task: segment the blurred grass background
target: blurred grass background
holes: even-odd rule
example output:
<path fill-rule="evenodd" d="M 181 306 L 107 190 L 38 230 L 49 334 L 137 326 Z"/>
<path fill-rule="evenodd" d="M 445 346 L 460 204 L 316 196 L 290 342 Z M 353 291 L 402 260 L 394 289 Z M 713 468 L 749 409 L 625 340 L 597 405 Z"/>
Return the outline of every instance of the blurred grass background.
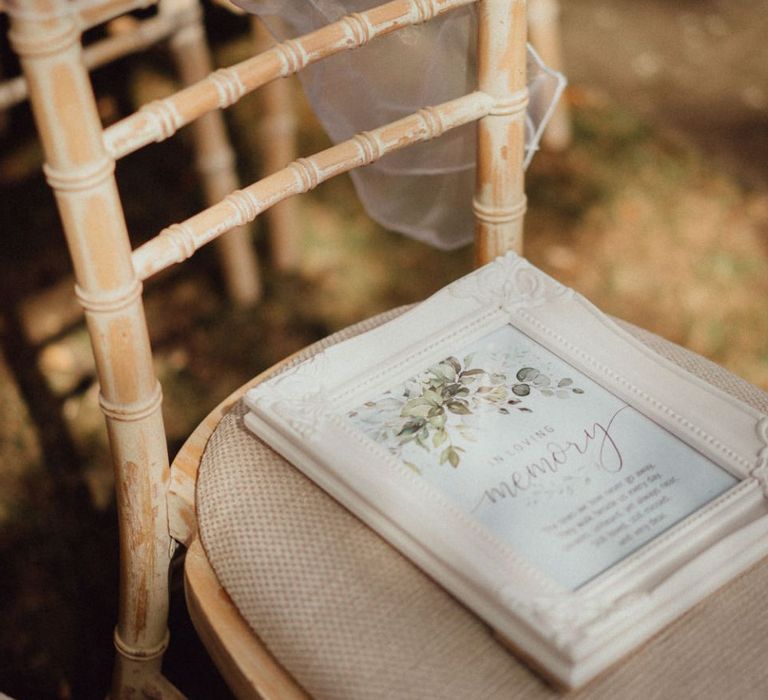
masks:
<path fill-rule="evenodd" d="M 538 153 L 527 175 L 526 255 L 539 267 L 588 296 L 604 310 L 636 323 L 711 358 L 768 390 L 768 51 L 765 44 L 768 17 L 760 0 L 632 3 L 628 0 L 563 0 L 563 23 L 574 140 L 565 153 Z M 111 634 L 116 606 L 116 535 L 111 475 L 87 336 L 73 309 L 68 262 L 53 201 L 40 172 L 42 157 L 26 108 L 12 111 L 0 139 L 0 219 L 5 240 L 0 276 L 0 690 L 18 698 L 103 698 L 111 667 Z M 265 298 L 255 309 L 232 309 L 225 301 L 214 257 L 206 248 L 182 269 L 147 285 L 147 311 L 163 389 L 172 451 L 215 403 L 263 368 L 321 336 L 387 308 L 419 300 L 472 268 L 471 250 L 441 253 L 380 229 L 365 216 L 346 176 L 324 185 L 301 202 L 302 258 L 296 274 L 279 274 L 264 265 Z M 182 137 L 153 146 L 121 162 L 117 173 L 136 243 L 194 212 L 202 203 L 187 141 Z M 136 104 L 172 91 L 169 57 L 160 48 L 97 72 L 96 83 L 104 120 L 118 119 Z M 169 673 L 192 698 L 227 697 L 186 622 L 181 591 L 176 584 Z M 261 175 L 257 144 L 259 96 L 249 96 L 228 113 L 244 183 Z M 251 50 L 247 21 L 207 7 L 218 62 L 224 65 L 248 56 Z M 307 155 L 328 143 L 296 89 L 301 128 L 300 152 Z M 265 262 L 269 258 L 263 229 L 255 241 Z M 13 62 L 4 48 L 3 69 L 13 75 Z"/>

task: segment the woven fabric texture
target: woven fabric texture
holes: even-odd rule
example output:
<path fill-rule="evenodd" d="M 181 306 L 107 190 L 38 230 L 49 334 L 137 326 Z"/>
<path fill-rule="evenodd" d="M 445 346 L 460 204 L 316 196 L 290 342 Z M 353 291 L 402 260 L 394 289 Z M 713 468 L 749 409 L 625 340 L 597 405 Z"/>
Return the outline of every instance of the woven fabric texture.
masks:
<path fill-rule="evenodd" d="M 279 456 L 254 437 L 242 424 L 245 407 L 241 403 L 223 419 L 211 439 L 201 465 L 197 498 L 200 538 L 217 577 L 242 614 L 272 652 L 309 693 L 318 698 L 350 699 L 507 698 L 541 699 L 560 697 L 499 643 L 488 628 L 454 598 Z M 762 597 L 768 586 L 768 559 L 710 597 L 576 695 L 568 698 L 757 700 L 768 697 L 768 613 Z M 662 355 L 762 411 L 768 412 L 768 396 L 716 365 L 648 333 L 623 323 L 623 327 Z M 398 314 L 395 310 L 353 327 L 307 349 L 296 361 L 338 341 L 374 327 Z"/>

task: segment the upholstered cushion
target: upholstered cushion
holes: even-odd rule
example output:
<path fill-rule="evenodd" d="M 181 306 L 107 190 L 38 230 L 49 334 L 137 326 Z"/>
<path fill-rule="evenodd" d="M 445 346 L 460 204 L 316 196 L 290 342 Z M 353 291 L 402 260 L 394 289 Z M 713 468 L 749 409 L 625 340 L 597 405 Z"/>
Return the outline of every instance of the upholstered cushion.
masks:
<path fill-rule="evenodd" d="M 244 428 L 241 420 L 246 409 L 239 404 L 220 424 L 211 439 L 199 472 L 197 503 L 200 537 L 216 575 L 243 615 L 273 653 L 307 691 L 318 698 L 462 698 L 550 698 L 558 695 L 496 641 L 485 625 L 433 581 Z M 744 700 L 768 697 L 768 614 L 764 596 L 768 588 L 768 561 L 764 561 L 688 613 L 584 690 L 584 697 L 612 699 L 703 698 Z M 707 361 L 648 333 L 624 326 L 657 352 L 762 411 L 768 412 L 768 395 Z M 303 356 L 386 321 L 398 312 L 390 312 L 340 333 L 304 351 Z"/>

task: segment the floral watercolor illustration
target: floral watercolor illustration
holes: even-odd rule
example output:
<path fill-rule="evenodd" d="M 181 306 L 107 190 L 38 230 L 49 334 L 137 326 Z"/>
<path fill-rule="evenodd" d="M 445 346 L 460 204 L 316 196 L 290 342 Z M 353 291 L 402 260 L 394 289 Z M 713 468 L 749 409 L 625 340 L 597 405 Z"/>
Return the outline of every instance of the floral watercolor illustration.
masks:
<path fill-rule="evenodd" d="M 430 462 L 459 468 L 465 450 L 459 442 L 477 442 L 481 416 L 493 413 L 514 419 L 516 412 L 532 413 L 531 399 L 536 396 L 563 400 L 584 393 L 569 377 L 555 379 L 534 367 L 513 365 L 515 359 L 510 352 L 497 353 L 472 353 L 460 360 L 453 356 L 448 357 L 407 381 L 398 388 L 385 392 L 378 400 L 368 402 L 347 414 L 358 428 L 404 461 L 406 465 L 418 472 L 420 468 L 411 461 L 402 458 L 407 445 L 416 445 L 431 456 Z"/>

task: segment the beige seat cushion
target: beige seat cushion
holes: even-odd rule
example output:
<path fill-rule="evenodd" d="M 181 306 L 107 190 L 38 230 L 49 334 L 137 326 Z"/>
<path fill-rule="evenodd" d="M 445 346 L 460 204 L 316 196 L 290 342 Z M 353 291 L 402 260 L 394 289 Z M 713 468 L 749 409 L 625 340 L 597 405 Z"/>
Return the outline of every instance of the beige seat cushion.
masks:
<path fill-rule="evenodd" d="M 197 494 L 200 538 L 217 577 L 246 619 L 276 657 L 308 692 L 319 698 L 461 698 L 547 698 L 559 696 L 498 643 L 483 624 L 450 595 L 243 427 L 241 404 L 223 419 L 210 441 L 201 466 Z M 695 608 L 583 691 L 584 697 L 637 700 L 702 698 L 743 700 L 768 698 L 768 607 L 764 596 L 768 588 L 768 559 Z M 768 412 L 768 396 L 717 366 L 651 334 L 625 326 L 656 351 L 762 411 Z M 398 312 L 390 312 L 340 333 L 306 350 L 303 356 L 386 321 Z"/>

